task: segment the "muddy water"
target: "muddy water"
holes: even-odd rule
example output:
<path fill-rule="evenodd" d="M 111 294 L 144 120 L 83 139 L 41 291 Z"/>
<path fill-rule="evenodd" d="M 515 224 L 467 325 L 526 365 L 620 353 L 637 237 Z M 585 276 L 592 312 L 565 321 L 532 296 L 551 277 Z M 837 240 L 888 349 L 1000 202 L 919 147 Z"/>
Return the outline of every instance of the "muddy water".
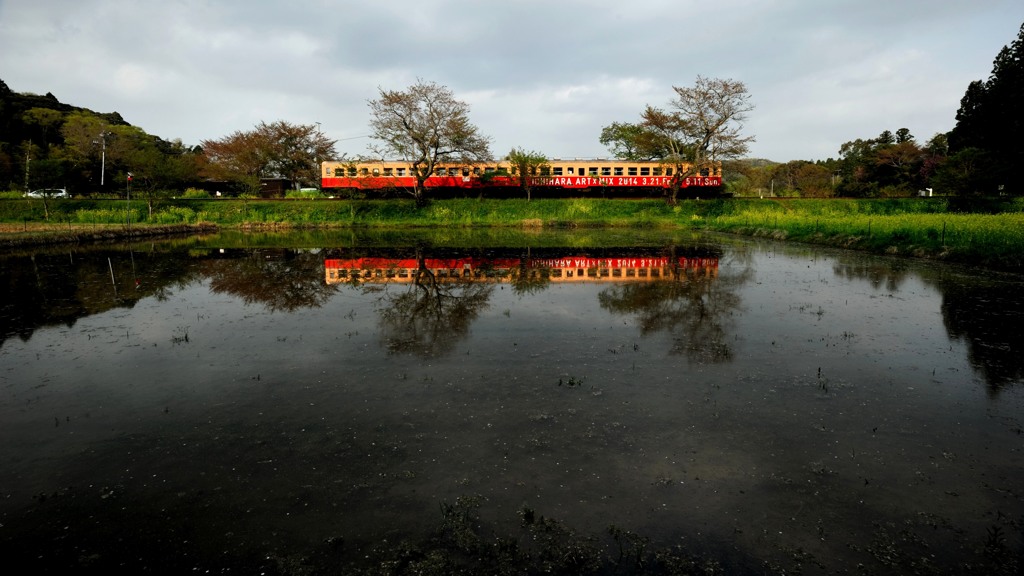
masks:
<path fill-rule="evenodd" d="M 480 533 L 517 537 L 525 510 L 556 519 L 615 559 L 609 525 L 649 538 L 648 554 L 677 546 L 732 573 L 796 571 L 809 573 L 1013 570 L 1021 553 L 1024 423 L 1021 277 L 966 268 L 785 245 L 652 234 L 627 239 L 590 233 L 495 244 L 420 238 L 393 243 L 349 237 L 254 248 L 254 239 L 214 238 L 185 243 L 11 255 L 3 259 L 7 285 L 0 321 L 0 543 L 4 555 L 45 569 L 220 570 L 230 567 L 291 574 L 328 555 L 334 567 L 364 559 L 380 542 L 420 542 L 437 528 L 441 505 L 469 497 L 478 504 Z"/>

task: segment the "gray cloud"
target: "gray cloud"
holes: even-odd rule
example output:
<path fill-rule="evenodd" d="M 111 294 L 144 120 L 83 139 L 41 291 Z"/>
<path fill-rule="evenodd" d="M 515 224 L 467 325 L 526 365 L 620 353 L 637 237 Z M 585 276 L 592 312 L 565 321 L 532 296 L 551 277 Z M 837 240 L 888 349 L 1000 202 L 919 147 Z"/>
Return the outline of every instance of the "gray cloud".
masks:
<path fill-rule="evenodd" d="M 608 155 L 597 139 L 602 127 L 614 121 L 635 121 L 644 104 L 663 105 L 671 98 L 671 85 L 689 85 L 698 74 L 745 81 L 756 106 L 745 128 L 757 138 L 751 155 L 781 160 L 835 157 L 842 142 L 907 126 L 921 141 L 953 127 L 958 103 L 970 81 L 987 77 L 999 48 L 1013 41 L 1024 18 L 1024 6 L 1017 0 L 923 0 L 879 1 L 722 0 L 712 5 L 691 0 L 588 1 L 372 0 L 298 0 L 291 2 L 187 0 L 80 0 L 66 3 L 8 0 L 0 1 L 0 77 L 15 91 L 51 92 L 63 101 L 101 111 L 116 111 L 148 132 L 192 144 L 250 128 L 260 121 L 317 122 L 350 155 L 365 152 L 368 118 L 367 103 L 381 88 L 400 89 L 421 78 L 446 85 L 471 105 L 472 119 L 493 139 L 495 155 L 519 146 L 561 157 Z"/>

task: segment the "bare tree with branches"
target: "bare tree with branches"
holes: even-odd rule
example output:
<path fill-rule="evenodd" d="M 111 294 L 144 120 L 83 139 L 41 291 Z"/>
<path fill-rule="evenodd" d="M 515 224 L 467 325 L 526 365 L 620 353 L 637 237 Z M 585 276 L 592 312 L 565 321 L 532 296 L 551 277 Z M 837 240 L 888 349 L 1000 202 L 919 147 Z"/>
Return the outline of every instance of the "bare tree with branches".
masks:
<path fill-rule="evenodd" d="M 373 138 L 379 142 L 369 148 L 383 158 L 394 156 L 409 162 L 411 170 L 417 180 L 411 193 L 420 207 L 427 203 L 426 180 L 440 163 L 468 163 L 492 160 L 488 138 L 480 135 L 476 126 L 469 121 L 469 108 L 466 103 L 455 99 L 451 90 L 435 83 L 419 80 L 404 91 L 390 91 L 381 89 L 379 99 L 369 101 Z"/>
<path fill-rule="evenodd" d="M 747 114 L 753 109 L 745 84 L 731 79 L 712 79 L 698 76 L 693 87 L 672 87 L 677 96 L 670 102 L 667 110 L 649 106 L 643 111 L 641 124 L 659 134 L 669 154 L 664 160 L 674 166 L 670 201 L 675 203 L 680 188 L 687 178 L 700 174 L 702 170 L 713 170 L 715 165 L 722 160 L 737 158 L 747 153 L 749 143 L 754 142 L 754 137 L 740 134 Z"/>

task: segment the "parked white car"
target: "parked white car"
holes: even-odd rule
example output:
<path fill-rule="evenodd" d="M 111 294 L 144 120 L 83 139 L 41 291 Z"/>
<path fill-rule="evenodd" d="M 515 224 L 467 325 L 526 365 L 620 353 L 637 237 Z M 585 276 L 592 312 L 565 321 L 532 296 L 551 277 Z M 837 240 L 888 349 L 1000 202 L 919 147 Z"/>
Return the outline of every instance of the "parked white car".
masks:
<path fill-rule="evenodd" d="M 65 189 L 38 189 L 26 193 L 25 196 L 35 198 L 41 198 L 45 197 L 50 198 L 68 198 L 69 195 Z"/>

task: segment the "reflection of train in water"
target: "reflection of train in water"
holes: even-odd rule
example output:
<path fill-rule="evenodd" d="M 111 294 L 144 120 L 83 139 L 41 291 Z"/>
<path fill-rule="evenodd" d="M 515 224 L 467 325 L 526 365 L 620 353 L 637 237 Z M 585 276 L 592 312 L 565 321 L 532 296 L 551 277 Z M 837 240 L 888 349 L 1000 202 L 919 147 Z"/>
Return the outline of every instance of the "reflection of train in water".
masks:
<path fill-rule="evenodd" d="M 673 166 L 655 161 L 595 160 L 556 160 L 534 169 L 530 176 L 530 184 L 538 198 L 561 196 L 657 196 L 664 193 L 680 175 Z M 321 164 L 321 182 L 324 192 L 351 195 L 355 193 L 385 195 L 390 191 L 414 188 L 416 179 L 410 163 L 401 161 L 337 162 L 329 161 Z M 440 164 L 424 183 L 436 195 L 456 195 L 468 192 L 501 195 L 519 194 L 520 180 L 515 167 L 505 160 L 486 164 Z M 704 196 L 718 193 L 722 183 L 721 168 L 702 169 L 697 176 L 683 177 L 679 183 L 680 187 L 699 189 Z"/>
<path fill-rule="evenodd" d="M 716 277 L 718 270 L 718 257 L 665 257 L 651 256 L 629 257 L 604 257 L 573 256 L 548 258 L 410 258 L 377 258 L 325 259 L 325 279 L 328 284 L 351 282 L 412 282 L 420 271 L 426 271 L 439 281 L 479 281 L 502 282 L 527 279 L 541 279 L 553 282 L 592 281 L 656 281 L 684 275 L 688 277 Z"/>

